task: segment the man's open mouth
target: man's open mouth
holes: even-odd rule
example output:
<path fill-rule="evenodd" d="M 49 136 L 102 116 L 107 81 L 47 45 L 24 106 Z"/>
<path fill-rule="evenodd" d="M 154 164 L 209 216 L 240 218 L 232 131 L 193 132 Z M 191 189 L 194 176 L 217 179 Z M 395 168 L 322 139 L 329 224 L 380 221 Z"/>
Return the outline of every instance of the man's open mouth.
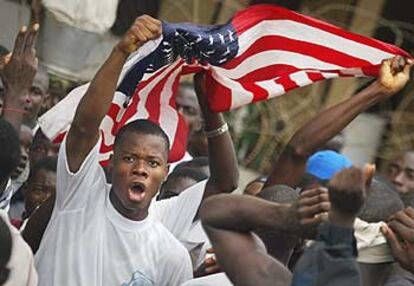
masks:
<path fill-rule="evenodd" d="M 137 182 L 135 182 L 131 184 L 129 188 L 129 200 L 132 202 L 138 203 L 142 202 L 145 198 L 146 194 L 146 188 L 144 184 Z"/>

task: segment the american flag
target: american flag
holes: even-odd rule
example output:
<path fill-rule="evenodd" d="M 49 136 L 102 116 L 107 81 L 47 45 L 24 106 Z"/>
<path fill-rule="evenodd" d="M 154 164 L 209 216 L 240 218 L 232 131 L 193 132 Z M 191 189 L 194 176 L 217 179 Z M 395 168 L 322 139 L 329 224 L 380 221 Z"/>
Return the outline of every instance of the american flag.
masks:
<path fill-rule="evenodd" d="M 186 148 L 186 125 L 175 109 L 175 95 L 182 75 L 205 70 L 207 90 L 210 108 L 215 111 L 227 111 L 244 105 L 284 94 L 290 90 L 325 79 L 354 76 L 377 76 L 382 60 L 398 55 L 412 57 L 397 47 L 366 37 L 354 34 L 319 20 L 273 5 L 254 5 L 238 13 L 225 25 L 205 26 L 185 23 L 175 24 L 163 22 L 163 36 L 147 43 L 131 56 L 123 68 L 113 102 L 101 126 L 103 140 L 101 148 L 101 161 L 104 165 L 109 157 L 117 130 L 126 123 L 139 118 L 145 118 L 157 123 L 163 128 L 172 142 L 170 161 L 177 161 L 184 155 Z M 61 102 L 41 117 L 39 121 L 42 131 L 55 142 L 62 139 L 72 120 L 77 105 L 87 88 L 87 84 L 74 90 Z"/>

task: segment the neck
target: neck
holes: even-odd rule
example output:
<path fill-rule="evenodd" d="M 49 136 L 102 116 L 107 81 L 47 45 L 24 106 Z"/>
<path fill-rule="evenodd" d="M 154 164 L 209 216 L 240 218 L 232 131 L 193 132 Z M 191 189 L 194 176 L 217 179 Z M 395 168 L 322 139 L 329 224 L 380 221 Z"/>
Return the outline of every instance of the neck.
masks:
<path fill-rule="evenodd" d="M 145 219 L 148 215 L 148 209 L 143 210 L 139 209 L 134 209 L 125 207 L 117 196 L 115 192 L 111 188 L 110 195 L 110 201 L 116 210 L 124 217 L 131 220 L 136 221 L 141 221 Z"/>

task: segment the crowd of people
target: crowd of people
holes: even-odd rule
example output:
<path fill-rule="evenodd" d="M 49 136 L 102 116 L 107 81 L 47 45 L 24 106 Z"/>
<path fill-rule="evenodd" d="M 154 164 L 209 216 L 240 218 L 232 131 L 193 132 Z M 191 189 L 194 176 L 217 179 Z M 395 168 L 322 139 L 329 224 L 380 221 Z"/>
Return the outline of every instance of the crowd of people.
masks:
<path fill-rule="evenodd" d="M 186 82 L 180 86 L 176 100 L 176 108 L 184 117 L 189 129 L 187 153 L 181 162 L 168 164 L 170 145 L 168 137 L 160 127 L 148 120 L 141 119 L 127 123 L 117 132 L 112 156 L 106 169 L 99 164 L 100 126 L 112 102 L 122 68 L 130 54 L 149 41 L 158 38 L 162 32 L 162 22 L 145 15 L 138 18 L 126 34 L 117 44 L 90 84 L 77 109 L 69 131 L 61 144 L 52 143 L 43 133 L 37 122 L 41 107 L 48 94 L 49 81 L 47 70 L 37 62 L 35 47 L 39 24 L 21 28 L 12 51 L 2 50 L 0 61 L 0 98 L 1 102 L 0 135 L 0 285 L 18 286 L 23 285 L 113 285 L 138 286 L 161 285 L 261 285 L 292 285 L 296 286 L 327 285 L 397 286 L 414 284 L 414 150 L 397 153 L 383 174 L 376 173 L 375 166 L 367 164 L 364 168 L 358 168 L 340 152 L 340 143 L 331 141 L 357 116 L 372 106 L 388 99 L 406 86 L 412 61 L 401 56 L 382 61 L 379 77 L 370 85 L 350 98 L 321 111 L 296 132 L 278 157 L 274 158 L 271 173 L 262 175 L 247 185 L 242 194 L 230 194 L 238 188 L 239 172 L 235 150 L 223 114 L 211 112 L 207 103 L 204 73 L 195 74 L 192 86 Z"/>

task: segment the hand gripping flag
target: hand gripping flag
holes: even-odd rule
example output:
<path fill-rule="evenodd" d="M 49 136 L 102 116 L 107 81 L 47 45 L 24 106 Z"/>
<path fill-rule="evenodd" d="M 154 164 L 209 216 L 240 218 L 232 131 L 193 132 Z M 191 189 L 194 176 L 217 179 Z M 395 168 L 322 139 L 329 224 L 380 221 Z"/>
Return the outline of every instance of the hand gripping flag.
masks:
<path fill-rule="evenodd" d="M 244 105 L 284 94 L 290 90 L 325 79 L 347 77 L 377 76 L 382 60 L 398 55 L 412 58 L 409 54 L 394 46 L 369 38 L 351 33 L 329 24 L 274 5 L 254 5 L 238 13 L 225 25 L 207 26 L 163 23 L 163 35 L 156 40 L 147 43 L 131 56 L 125 65 L 121 74 L 112 104 L 101 126 L 102 136 L 101 161 L 104 165 L 109 157 L 117 130 L 125 124 L 139 118 L 145 118 L 159 124 L 168 135 L 171 142 L 170 162 L 179 160 L 186 151 L 186 126 L 182 118 L 175 109 L 175 95 L 182 75 L 205 70 L 207 91 L 210 108 L 217 112 L 230 110 Z M 87 84 L 72 91 L 68 96 L 40 118 L 39 122 L 43 132 L 55 142 L 61 140 L 68 129 L 73 118 L 77 104 L 87 89 Z"/>

